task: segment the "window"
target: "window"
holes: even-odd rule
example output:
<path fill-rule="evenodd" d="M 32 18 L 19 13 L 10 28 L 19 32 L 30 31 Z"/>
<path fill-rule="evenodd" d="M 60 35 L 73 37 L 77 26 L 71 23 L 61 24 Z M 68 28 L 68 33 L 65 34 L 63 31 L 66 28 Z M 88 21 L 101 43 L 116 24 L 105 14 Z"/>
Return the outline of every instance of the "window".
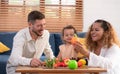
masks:
<path fill-rule="evenodd" d="M 74 26 L 78 31 L 82 31 L 83 17 L 82 18 L 83 14 L 82 11 L 83 9 L 82 4 L 82 0 L 1 0 L 0 5 L 1 3 L 0 8 L 0 31 L 17 31 L 27 26 L 28 26 L 27 21 L 27 16 L 30 11 L 34 10 L 38 10 L 44 13 L 46 17 L 47 24 L 46 28 L 51 32 L 61 32 L 61 29 L 66 25 L 70 24 Z"/>
<path fill-rule="evenodd" d="M 41 0 L 8 0 L 8 4 L 11 5 L 19 5 L 24 6 L 22 5 L 31 6 L 38 6 L 40 2 L 39 1 Z"/>

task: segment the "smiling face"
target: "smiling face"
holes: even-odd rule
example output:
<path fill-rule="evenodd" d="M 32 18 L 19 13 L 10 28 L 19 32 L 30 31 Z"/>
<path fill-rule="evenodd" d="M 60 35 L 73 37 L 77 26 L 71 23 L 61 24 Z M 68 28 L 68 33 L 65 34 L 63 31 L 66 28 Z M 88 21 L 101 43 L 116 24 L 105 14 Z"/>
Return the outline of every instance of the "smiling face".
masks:
<path fill-rule="evenodd" d="M 70 43 L 72 38 L 72 36 L 73 38 L 75 33 L 73 29 L 65 29 L 64 31 L 63 40 L 66 42 Z"/>
<path fill-rule="evenodd" d="M 103 36 L 104 30 L 101 26 L 101 23 L 95 23 L 92 25 L 91 32 L 91 36 L 92 40 L 96 42 L 101 41 L 101 40 Z"/>
<path fill-rule="evenodd" d="M 41 19 L 37 20 L 32 24 L 33 23 L 29 23 L 29 25 L 31 32 L 34 32 L 32 33 L 33 35 L 42 36 L 44 28 L 45 28 L 45 23 L 46 25 L 45 19 L 43 19 L 39 20 Z"/>
<path fill-rule="evenodd" d="M 108 48 L 112 46 L 114 42 L 115 43 L 119 45 L 119 41 L 116 35 L 116 33 L 111 24 L 108 22 L 104 20 L 100 19 L 99 19 L 94 22 L 93 23 L 90 27 L 88 33 L 87 31 L 86 40 L 86 44 L 87 48 L 91 50 L 91 51 L 98 48 L 103 46 L 104 48 L 104 46 Z"/>

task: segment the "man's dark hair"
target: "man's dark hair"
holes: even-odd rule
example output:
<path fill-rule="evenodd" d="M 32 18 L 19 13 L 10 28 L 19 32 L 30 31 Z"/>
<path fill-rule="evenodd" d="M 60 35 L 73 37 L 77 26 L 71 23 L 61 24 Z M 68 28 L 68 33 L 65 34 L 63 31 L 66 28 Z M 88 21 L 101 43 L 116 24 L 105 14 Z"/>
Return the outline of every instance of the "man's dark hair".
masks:
<path fill-rule="evenodd" d="M 40 20 L 45 18 L 45 15 L 39 11 L 35 10 L 33 11 L 31 11 L 28 15 L 28 22 L 31 22 L 33 25 L 34 23 L 37 19 Z"/>

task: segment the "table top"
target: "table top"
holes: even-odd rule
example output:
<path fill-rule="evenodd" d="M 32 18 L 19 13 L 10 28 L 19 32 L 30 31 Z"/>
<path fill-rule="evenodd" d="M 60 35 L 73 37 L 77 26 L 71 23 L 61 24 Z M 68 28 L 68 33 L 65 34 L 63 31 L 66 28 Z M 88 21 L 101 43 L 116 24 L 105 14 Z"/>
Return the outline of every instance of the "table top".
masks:
<path fill-rule="evenodd" d="M 36 73 L 40 73 L 38 72 L 43 73 L 48 73 L 46 72 L 53 73 L 69 73 L 67 72 L 72 73 L 91 73 L 94 72 L 92 73 L 99 72 L 107 72 L 107 70 L 103 68 L 93 67 L 86 67 L 88 66 L 80 68 L 73 70 L 72 70 L 67 67 L 61 67 L 49 69 L 44 67 L 33 67 L 23 66 L 19 66 L 18 68 L 17 66 L 16 72 L 20 72 L 27 73 L 25 72 Z"/>

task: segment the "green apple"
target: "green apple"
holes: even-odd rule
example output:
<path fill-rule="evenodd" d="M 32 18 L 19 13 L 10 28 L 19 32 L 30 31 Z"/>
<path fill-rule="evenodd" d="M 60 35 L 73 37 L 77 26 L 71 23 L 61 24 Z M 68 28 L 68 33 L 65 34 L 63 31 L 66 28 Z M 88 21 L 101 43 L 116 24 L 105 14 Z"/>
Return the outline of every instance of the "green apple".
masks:
<path fill-rule="evenodd" d="M 70 60 L 68 63 L 68 67 L 69 69 L 73 69 L 73 70 L 78 68 L 78 65 L 76 60 Z"/>

